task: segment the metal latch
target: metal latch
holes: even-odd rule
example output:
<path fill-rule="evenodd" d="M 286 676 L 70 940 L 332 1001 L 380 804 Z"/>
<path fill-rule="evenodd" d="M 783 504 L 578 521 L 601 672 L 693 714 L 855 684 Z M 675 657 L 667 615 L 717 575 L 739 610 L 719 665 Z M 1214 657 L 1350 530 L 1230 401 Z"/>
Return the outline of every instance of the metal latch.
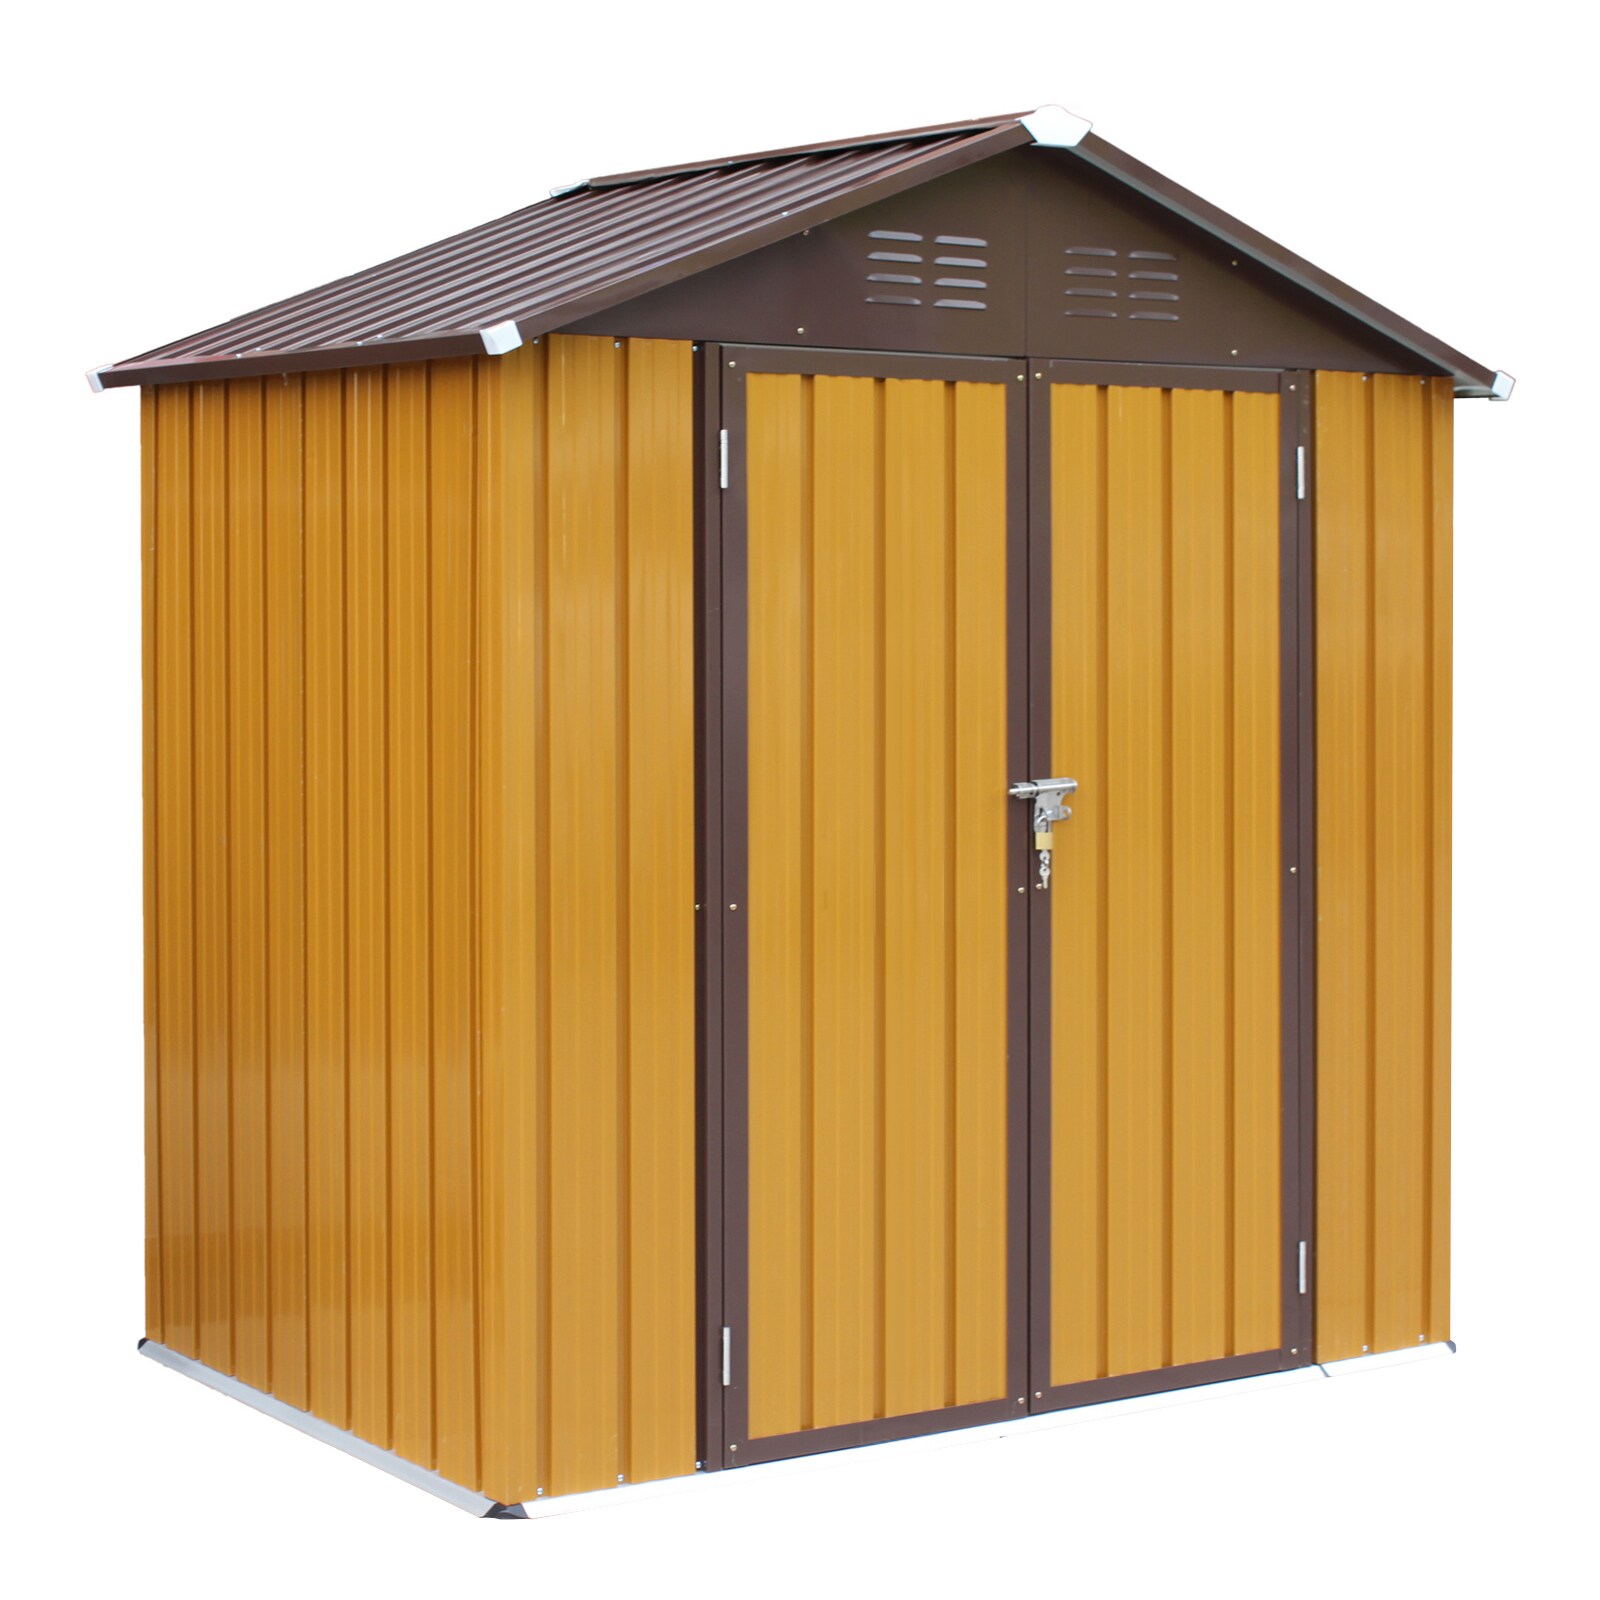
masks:
<path fill-rule="evenodd" d="M 1039 890 L 1048 889 L 1051 871 L 1052 831 L 1055 823 L 1071 818 L 1071 809 L 1063 804 L 1060 797 L 1077 792 L 1078 782 L 1071 778 L 1052 778 L 1040 780 L 1025 780 L 1010 785 L 1009 793 L 1012 798 L 1034 800 L 1033 822 L 1034 846 L 1039 858 Z"/>

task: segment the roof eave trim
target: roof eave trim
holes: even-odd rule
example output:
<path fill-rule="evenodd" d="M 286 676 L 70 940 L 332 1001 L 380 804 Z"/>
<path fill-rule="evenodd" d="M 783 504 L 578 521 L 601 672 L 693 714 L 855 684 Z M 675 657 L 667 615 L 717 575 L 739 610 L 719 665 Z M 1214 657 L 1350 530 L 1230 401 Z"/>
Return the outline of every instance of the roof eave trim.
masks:
<path fill-rule="evenodd" d="M 1493 397 L 1497 375 L 1431 335 L 1144 164 L 1091 132 L 1074 149 L 1075 155 L 1297 285 L 1339 311 L 1408 350 L 1452 376 L 1457 397 Z"/>
<path fill-rule="evenodd" d="M 475 330 L 467 332 L 423 336 L 416 339 L 319 347 L 315 349 L 142 360 L 97 369 L 104 389 L 168 383 L 194 383 L 483 355 L 486 351 L 485 333 L 494 330 Z"/>

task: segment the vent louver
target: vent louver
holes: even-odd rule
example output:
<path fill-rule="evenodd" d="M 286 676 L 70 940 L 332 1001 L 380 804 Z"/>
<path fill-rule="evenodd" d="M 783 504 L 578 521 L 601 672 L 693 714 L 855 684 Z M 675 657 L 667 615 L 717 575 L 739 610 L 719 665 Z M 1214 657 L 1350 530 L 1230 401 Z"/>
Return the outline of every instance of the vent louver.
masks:
<path fill-rule="evenodd" d="M 989 269 L 989 256 L 968 253 L 988 249 L 988 240 L 970 235 L 938 234 L 931 237 L 906 231 L 877 229 L 869 231 L 866 281 L 871 287 L 865 298 L 868 304 L 913 306 L 966 311 L 987 311 L 988 299 L 975 297 L 976 293 L 989 291 L 989 278 L 972 275 Z M 925 290 L 930 293 L 908 293 L 910 289 Z M 912 251 L 905 246 L 923 247 Z"/>
<path fill-rule="evenodd" d="M 1132 250 L 1124 252 L 1106 246 L 1067 246 L 1064 253 L 1070 260 L 1064 271 L 1068 282 L 1063 292 L 1069 303 L 1063 315 L 1076 317 L 1123 318 L 1132 321 L 1178 322 L 1177 305 L 1180 301 L 1177 255 L 1159 250 Z"/>

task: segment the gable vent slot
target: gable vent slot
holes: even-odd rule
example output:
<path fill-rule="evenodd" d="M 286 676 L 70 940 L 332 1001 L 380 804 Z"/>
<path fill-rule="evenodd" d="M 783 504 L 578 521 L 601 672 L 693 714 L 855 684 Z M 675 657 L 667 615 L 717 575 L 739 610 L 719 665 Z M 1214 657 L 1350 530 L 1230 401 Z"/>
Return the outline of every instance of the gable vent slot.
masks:
<path fill-rule="evenodd" d="M 1070 284 L 1062 290 L 1068 299 L 1125 298 L 1134 302 L 1175 304 L 1182 298 L 1177 291 L 1179 281 L 1178 256 L 1170 251 L 1137 249 L 1120 252 L 1130 265 L 1124 272 L 1110 266 L 1071 264 L 1062 269 Z M 1142 307 L 1121 313 L 1127 320 L 1173 322 L 1180 320 L 1176 311 L 1159 311 Z M 1063 253 L 1069 257 L 1119 258 L 1118 251 L 1108 247 L 1068 246 Z M 1125 278 L 1131 286 L 1125 291 L 1084 286 L 1075 280 Z M 1064 315 L 1115 317 L 1118 311 L 1072 306 L 1064 309 Z M 1152 267 L 1147 263 L 1168 263 L 1170 268 Z M 1157 284 L 1172 286 L 1168 288 L 1148 287 Z"/>
<path fill-rule="evenodd" d="M 989 271 L 988 256 L 946 253 L 928 257 L 919 252 L 877 246 L 922 244 L 931 238 L 935 246 L 969 250 L 988 250 L 988 241 L 980 236 L 955 234 L 926 235 L 909 231 L 874 228 L 867 233 L 865 281 L 870 286 L 919 288 L 930 283 L 937 291 L 989 291 L 992 281 L 987 277 L 952 275 L 933 277 L 898 269 L 921 268 L 930 261 L 938 268 Z M 864 302 L 874 305 L 925 307 L 929 309 L 980 312 L 989 310 L 988 299 L 951 295 L 930 299 L 905 293 L 868 292 Z"/>

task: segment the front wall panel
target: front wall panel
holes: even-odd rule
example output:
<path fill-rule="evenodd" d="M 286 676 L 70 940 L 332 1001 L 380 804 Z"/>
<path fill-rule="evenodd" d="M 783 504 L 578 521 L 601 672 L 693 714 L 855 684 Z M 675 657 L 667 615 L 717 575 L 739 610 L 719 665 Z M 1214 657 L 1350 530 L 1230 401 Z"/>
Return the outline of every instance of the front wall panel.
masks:
<path fill-rule="evenodd" d="M 495 359 L 147 390 L 144 400 L 148 1332 L 150 1337 L 503 1501 L 694 1469 L 692 452 L 690 351 L 682 345 L 560 339 Z"/>
<path fill-rule="evenodd" d="M 1451 391 L 1446 380 L 1321 373 L 1316 384 L 1318 831 L 1317 1359 L 1337 1359 L 1448 1339 L 1451 597 Z"/>
<path fill-rule="evenodd" d="M 749 1434 L 756 1438 L 1003 1398 L 1007 1388 L 1007 1286 L 1007 394 L 1005 385 L 752 372 L 748 382 L 749 758 Z"/>
<path fill-rule="evenodd" d="M 1057 825 L 1051 898 L 1053 1048 L 1050 1223 L 1050 1383 L 1066 1384 L 1275 1349 L 1280 1340 L 1279 398 L 1274 394 L 1053 385 L 1049 388 L 1054 649 L 1052 770 L 1079 779 L 1071 821 Z"/>

